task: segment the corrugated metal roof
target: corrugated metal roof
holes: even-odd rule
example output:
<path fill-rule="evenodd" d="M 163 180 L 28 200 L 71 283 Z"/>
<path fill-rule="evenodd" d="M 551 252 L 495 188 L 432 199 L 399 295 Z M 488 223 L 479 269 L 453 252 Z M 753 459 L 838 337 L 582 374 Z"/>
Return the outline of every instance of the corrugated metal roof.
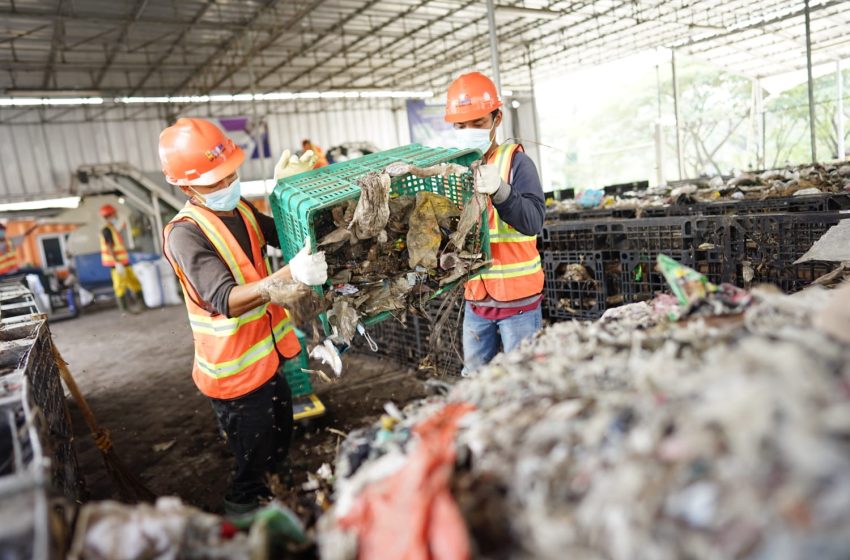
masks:
<path fill-rule="evenodd" d="M 0 3 L 0 89 L 21 93 L 49 90 L 79 90 L 111 95 L 205 94 L 210 92 L 275 91 L 381 88 L 442 90 L 453 76 L 472 68 L 490 70 L 486 3 L 481 0 L 94 0 L 8 0 Z M 528 62 L 543 76 L 586 65 L 603 63 L 652 47 L 672 47 L 745 75 L 766 76 L 806 66 L 802 2 L 785 0 L 601 0 L 589 1 L 500 0 L 497 10 L 503 85 L 522 89 L 529 81 Z M 821 0 L 811 2 L 813 55 L 815 64 L 850 54 L 848 0 Z"/>

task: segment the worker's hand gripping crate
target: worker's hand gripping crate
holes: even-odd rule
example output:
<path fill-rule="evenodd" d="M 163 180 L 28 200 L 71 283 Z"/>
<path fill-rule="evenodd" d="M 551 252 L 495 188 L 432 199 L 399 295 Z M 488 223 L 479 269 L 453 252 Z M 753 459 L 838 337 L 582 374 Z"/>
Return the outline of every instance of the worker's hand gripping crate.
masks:
<path fill-rule="evenodd" d="M 317 247 L 319 239 L 334 228 L 331 210 L 347 201 L 358 199 L 361 191 L 357 181 L 371 172 L 382 172 L 388 165 L 399 162 L 422 168 L 447 163 L 452 163 L 468 167 L 480 158 L 479 152 L 425 147 L 414 144 L 373 154 L 343 162 L 279 180 L 271 196 L 271 204 L 284 258 L 288 263 L 304 245 L 305 239 L 309 237 L 312 247 Z M 421 190 L 444 196 L 460 207 L 474 196 L 472 170 L 459 175 L 417 177 L 409 173 L 391 178 L 391 196 L 412 196 Z M 486 226 L 478 228 L 475 234 L 480 236 L 480 246 L 484 261 L 490 259 L 489 232 Z M 368 326 L 388 318 L 391 313 L 384 312 L 361 317 L 361 322 Z M 443 293 L 449 286 L 444 286 L 432 296 Z M 482 214 L 482 224 L 486 223 L 486 208 Z"/>

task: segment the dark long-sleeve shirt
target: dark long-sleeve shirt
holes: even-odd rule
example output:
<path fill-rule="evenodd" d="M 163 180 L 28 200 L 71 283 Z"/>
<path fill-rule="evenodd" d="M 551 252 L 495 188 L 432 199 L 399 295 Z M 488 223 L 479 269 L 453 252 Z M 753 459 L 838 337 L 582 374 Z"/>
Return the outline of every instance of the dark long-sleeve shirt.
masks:
<path fill-rule="evenodd" d="M 511 188 L 508 197 L 503 201 L 494 204 L 500 218 L 519 232 L 525 235 L 537 235 L 541 232 L 545 215 L 545 204 L 544 195 L 540 179 L 535 165 L 531 158 L 523 152 L 517 152 L 513 159 L 509 184 Z"/>
<path fill-rule="evenodd" d="M 201 298 L 200 304 L 208 311 L 230 317 L 228 300 L 230 291 L 238 284 L 229 269 L 207 238 L 193 222 L 183 221 L 175 224 L 168 238 L 168 249 L 173 258 L 184 273 L 189 282 Z M 238 211 L 232 216 L 218 216 L 234 237 L 243 251 L 251 260 L 250 238 L 245 224 Z M 273 218 L 261 213 L 249 203 L 256 217 L 268 245 L 279 248 L 279 242 Z"/>

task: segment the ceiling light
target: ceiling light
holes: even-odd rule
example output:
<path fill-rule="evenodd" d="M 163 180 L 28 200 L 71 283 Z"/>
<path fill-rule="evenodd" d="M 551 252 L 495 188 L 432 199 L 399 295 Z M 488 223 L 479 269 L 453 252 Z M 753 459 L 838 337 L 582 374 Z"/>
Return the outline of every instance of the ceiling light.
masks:
<path fill-rule="evenodd" d="M 99 97 L 89 97 L 87 98 L 0 98 L 0 107 L 46 106 L 84 105 L 96 105 L 104 103 L 104 99 Z"/>
<path fill-rule="evenodd" d="M 24 211 L 39 210 L 54 208 L 78 208 L 81 199 L 78 195 L 73 197 L 67 197 L 51 199 L 37 200 L 25 202 L 10 203 L 0 204 L 0 212 Z"/>
<path fill-rule="evenodd" d="M 546 19 L 550 20 L 561 19 L 570 19 L 574 21 L 579 21 L 585 18 L 581 15 L 576 13 L 559 11 L 542 8 L 531 8 L 515 6 L 496 6 L 495 11 L 495 15 L 506 18 L 510 17 L 514 18 L 519 17 L 537 19 Z"/>

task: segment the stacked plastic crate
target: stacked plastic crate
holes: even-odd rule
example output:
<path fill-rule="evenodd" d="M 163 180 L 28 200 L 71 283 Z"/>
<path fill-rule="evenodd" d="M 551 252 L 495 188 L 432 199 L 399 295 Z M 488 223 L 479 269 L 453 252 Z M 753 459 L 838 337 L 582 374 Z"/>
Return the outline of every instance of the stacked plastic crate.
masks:
<path fill-rule="evenodd" d="M 72 502 L 79 500 L 82 492 L 72 440 L 73 435 L 66 403 L 52 349 L 52 342 L 46 321 L 38 314 L 6 314 L 0 332 L 0 555 L 4 558 L 59 558 L 59 549 L 52 531 L 61 525 L 61 516 L 56 517 L 50 501 L 55 492 L 61 493 Z M 27 301 L 23 294 L 17 293 L 14 298 L 19 304 Z M 10 294 L 14 290 L 9 286 L 0 286 L 0 292 Z M 11 307 L 16 313 L 25 307 Z"/>
<path fill-rule="evenodd" d="M 545 273 L 546 315 L 550 320 L 597 318 L 608 308 L 621 304 L 648 300 L 668 288 L 663 276 L 654 270 L 657 256 L 662 253 L 704 274 L 714 283 L 727 282 L 746 287 L 759 283 L 772 283 L 789 293 L 801 289 L 833 268 L 829 263 L 794 264 L 828 228 L 850 215 L 841 210 L 850 207 L 850 194 L 807 197 L 795 197 L 757 201 L 722 202 L 659 208 L 639 218 L 618 217 L 609 211 L 593 211 L 574 214 L 574 219 L 549 220 L 544 226 L 540 244 Z"/>

